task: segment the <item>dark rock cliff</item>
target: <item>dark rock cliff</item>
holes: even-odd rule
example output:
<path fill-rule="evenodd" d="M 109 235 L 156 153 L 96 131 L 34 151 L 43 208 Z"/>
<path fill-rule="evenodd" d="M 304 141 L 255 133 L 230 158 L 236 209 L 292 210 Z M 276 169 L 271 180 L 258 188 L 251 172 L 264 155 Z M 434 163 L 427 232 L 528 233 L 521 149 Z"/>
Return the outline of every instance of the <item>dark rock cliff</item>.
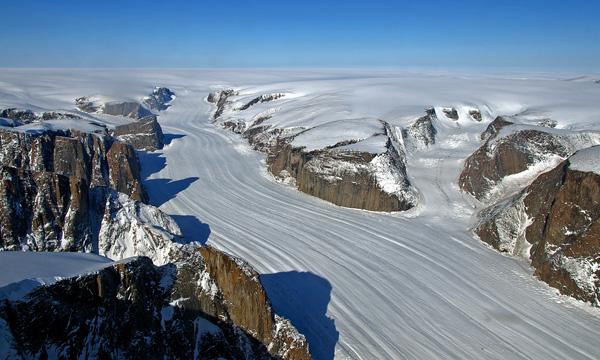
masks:
<path fill-rule="evenodd" d="M 563 293 L 599 305 L 600 290 L 600 174 L 575 170 L 569 167 L 570 161 L 566 160 L 553 169 L 541 175 L 530 185 L 507 201 L 484 210 L 480 216 L 481 220 L 474 230 L 479 238 L 499 250 L 529 258 L 537 276 Z"/>
<path fill-rule="evenodd" d="M 151 115 L 134 122 L 122 125 L 116 126 L 111 134 L 119 140 L 132 145 L 135 149 L 152 151 L 162 149 L 164 145 L 164 135 L 155 115 Z"/>
<path fill-rule="evenodd" d="M 231 117 L 221 121 L 220 125 L 242 135 L 254 149 L 267 154 L 267 165 L 270 172 L 277 178 L 294 185 L 301 191 L 341 206 L 378 211 L 404 211 L 416 206 L 416 190 L 411 186 L 406 173 L 405 154 L 402 146 L 393 144 L 403 141 L 396 138 L 387 124 L 381 121 L 381 134 L 374 134 L 383 138 L 387 145 L 378 153 L 345 149 L 343 145 L 351 145 L 359 140 L 344 141 L 323 149 L 308 151 L 301 147 L 294 147 L 292 143 L 295 136 L 301 133 L 290 134 L 284 130 L 263 123 L 270 117 L 258 117 L 249 125 L 242 121 L 237 121 Z M 260 102 L 273 101 L 285 96 L 279 93 L 262 95 L 253 99 L 238 109 L 231 109 L 230 98 L 238 93 L 230 89 L 208 94 L 207 101 L 216 104 L 214 119 L 219 119 L 225 109 L 236 112 L 243 111 Z M 383 173 L 397 180 L 393 191 L 384 191 L 377 177 Z"/>
<path fill-rule="evenodd" d="M 0 318 L 4 321 L 12 339 L 12 349 L 2 349 L 18 358 L 138 358 L 155 359 L 172 358 L 283 359 L 298 360 L 311 359 L 305 339 L 287 321 L 274 317 L 260 285 L 249 271 L 221 252 L 208 248 L 201 257 L 196 251 L 189 248 L 180 252 L 178 263 L 155 267 L 148 258 L 140 257 L 114 264 L 96 272 L 63 280 L 51 285 L 39 287 L 21 300 L 0 300 Z M 270 325 L 263 333 L 256 333 L 255 323 Z M 222 292 L 211 278 L 219 278 L 219 285 L 226 285 L 228 289 Z M 245 323 L 236 322 L 239 311 L 244 312 Z M 253 301 L 254 307 L 244 307 L 245 296 Z M 239 304 L 242 310 L 232 311 L 233 304 Z"/>
<path fill-rule="evenodd" d="M 104 208 L 106 195 L 112 189 L 126 194 L 135 200 L 146 200 L 147 196 L 141 184 L 139 163 L 136 153 L 130 145 L 114 141 L 110 137 L 73 131 L 61 132 L 46 132 L 42 134 L 31 134 L 0 129 L 0 163 L 2 174 L 0 186 L 0 211 L 2 215 L 2 225 L 0 229 L 0 249 L 26 249 L 39 251 L 90 251 L 94 234 L 98 232 L 98 224 Z"/>
<path fill-rule="evenodd" d="M 459 176 L 459 187 L 480 200 L 485 200 L 489 193 L 501 180 L 507 176 L 525 171 L 531 166 L 552 156 L 565 157 L 569 156 L 573 150 L 566 146 L 559 136 L 535 129 L 518 131 L 500 138 L 496 136 L 500 128 L 509 125 L 500 118 L 488 126 L 482 137 L 488 139 L 481 147 L 466 159 L 463 170 Z"/>
<path fill-rule="evenodd" d="M 171 89 L 164 87 L 156 87 L 149 96 L 144 98 L 143 103 L 150 109 L 161 111 L 165 110 L 171 106 L 171 102 L 175 99 L 175 93 Z"/>
<path fill-rule="evenodd" d="M 269 171 L 277 176 L 290 176 L 295 179 L 296 186 L 301 191 L 341 206 L 377 211 L 400 211 L 407 210 L 415 206 L 414 198 L 410 197 L 405 198 L 385 192 L 380 188 L 374 175 L 370 164 L 378 154 L 374 154 L 363 152 L 341 152 L 319 151 L 306 152 L 301 148 L 294 148 L 290 144 L 284 143 L 278 148 L 271 149 L 267 161 Z M 399 179 L 404 179 L 406 189 L 411 185 L 406 181 L 405 165 L 397 157 L 390 145 L 385 157 L 391 163 L 387 164 L 400 173 Z"/>

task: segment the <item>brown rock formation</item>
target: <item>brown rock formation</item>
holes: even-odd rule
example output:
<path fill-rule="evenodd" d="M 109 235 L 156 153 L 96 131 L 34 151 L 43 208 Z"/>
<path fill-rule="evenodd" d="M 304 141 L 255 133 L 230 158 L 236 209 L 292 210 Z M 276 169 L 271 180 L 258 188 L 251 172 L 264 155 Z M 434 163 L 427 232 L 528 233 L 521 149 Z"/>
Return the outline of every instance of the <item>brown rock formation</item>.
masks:
<path fill-rule="evenodd" d="M 91 249 L 91 233 L 88 210 L 88 191 L 87 182 L 74 176 L 70 177 L 44 171 L 33 172 L 26 170 L 2 166 L 1 171 L 2 182 L 0 186 L 0 248 L 7 250 L 17 250 L 25 246 L 30 250 L 39 251 L 76 251 L 80 249 Z"/>
<path fill-rule="evenodd" d="M 499 128 L 507 124 L 499 117 L 487 129 L 483 134 L 490 134 L 485 143 L 467 159 L 459 178 L 459 185 L 462 190 L 468 192 L 480 200 L 485 199 L 491 189 L 505 177 L 514 174 L 527 170 L 531 166 L 553 154 L 562 157 L 568 157 L 572 151 L 565 146 L 559 137 L 549 133 L 537 130 L 522 130 L 500 138 L 496 136 Z"/>
<path fill-rule="evenodd" d="M 122 125 L 116 126 L 112 133 L 118 140 L 130 144 L 136 149 L 152 151 L 162 149 L 164 145 L 164 135 L 155 115 L 151 115 L 134 122 Z"/>
<path fill-rule="evenodd" d="M 269 171 L 277 176 L 283 173 L 295 179 L 297 187 L 301 191 L 341 206 L 377 211 L 401 211 L 411 209 L 415 204 L 411 200 L 402 198 L 385 192 L 380 188 L 369 165 L 377 154 L 354 152 L 341 152 L 315 151 L 307 153 L 300 148 L 294 148 L 288 144 L 283 144 L 279 150 L 275 150 L 267 159 Z M 404 170 L 404 165 L 398 160 L 396 166 Z"/>
<path fill-rule="evenodd" d="M 147 196 L 141 185 L 139 163 L 136 153 L 130 145 L 113 141 L 110 137 L 74 131 L 55 133 L 32 134 L 0 129 L 0 163 L 3 181 L 0 185 L 0 195 L 2 219 L 0 229 L 0 249 L 18 249 L 25 248 L 38 251 L 90 251 L 105 207 L 105 197 L 110 188 L 126 194 L 137 200 L 147 201 Z"/>
<path fill-rule="evenodd" d="M 212 247 L 200 247 L 200 252 L 204 260 L 207 272 L 218 288 L 223 299 L 224 308 L 232 322 L 257 339 L 267 347 L 272 355 L 279 355 L 286 359 L 302 360 L 311 358 L 308 349 L 308 345 L 303 336 L 298 336 L 297 332 L 285 321 L 274 314 L 267 296 L 259 280 L 258 274 L 247 264 L 241 260 L 232 257 Z M 281 331 L 281 327 L 290 329 L 288 331 Z"/>
<path fill-rule="evenodd" d="M 266 334 L 277 338 L 276 342 L 265 344 L 253 334 L 246 331 L 227 316 L 218 318 L 197 308 L 193 300 L 201 293 L 218 307 L 226 306 L 231 301 L 244 301 L 234 297 L 229 298 L 221 296 L 217 289 L 214 296 L 204 290 L 200 282 L 182 284 L 191 277 L 203 274 L 201 258 L 197 257 L 196 267 L 169 264 L 161 267 L 155 267 L 148 258 L 141 257 L 109 266 L 92 274 L 79 276 L 60 281 L 52 285 L 40 287 L 22 299 L 14 301 L 0 300 L 0 318 L 5 321 L 12 337 L 12 345 L 16 355 L 44 358 L 51 350 L 60 358 L 78 358 L 84 356 L 91 358 L 137 358 L 154 359 L 173 358 L 282 359 L 299 360 L 310 359 L 305 339 L 289 325 L 288 330 L 293 336 L 286 338 L 282 332 Z M 255 280 L 242 278 L 237 267 L 227 265 L 227 258 L 211 250 L 209 256 L 218 258 L 214 273 L 227 269 L 239 280 L 235 284 L 245 290 L 251 281 L 251 290 L 259 292 L 263 289 Z M 235 289 L 230 289 L 227 294 L 236 296 Z M 261 304 L 271 310 L 266 300 Z M 285 343 L 289 348 L 276 346 Z M 249 313 L 247 320 L 253 322 Z"/>
<path fill-rule="evenodd" d="M 219 125 L 242 135 L 255 149 L 266 153 L 268 169 L 275 176 L 286 181 L 293 181 L 299 190 L 341 206 L 378 211 L 401 211 L 409 209 L 416 205 L 415 191 L 407 180 L 403 147 L 392 144 L 401 140 L 393 140 L 394 136 L 386 123 L 382 122 L 382 133 L 374 135 L 386 137 L 388 143 L 386 149 L 379 154 L 375 154 L 344 149 L 341 147 L 357 142 L 357 140 L 344 141 L 320 150 L 311 151 L 291 146 L 294 136 L 310 129 L 297 129 L 294 134 L 287 129 L 275 128 L 264 123 L 269 117 L 256 118 L 249 126 L 245 121 L 232 118 L 223 119 Z M 226 90 L 208 95 L 207 101 L 217 104 L 215 119 L 219 118 L 228 103 L 228 98 L 236 94 L 234 90 Z M 384 191 L 378 183 L 377 171 L 387 171 L 398 180 L 399 191 L 392 193 Z M 259 102 L 275 100 L 284 94 L 267 94 L 255 98 L 238 110 L 242 111 Z M 434 113 L 431 108 L 424 118 L 424 123 L 428 120 L 434 136 L 435 132 L 430 120 Z"/>
<path fill-rule="evenodd" d="M 139 175 L 139 161 L 135 152 L 130 145 L 117 141 L 105 136 L 74 131 L 58 132 L 46 132 L 42 134 L 31 134 L 0 129 L 0 165 L 36 172 L 41 171 L 51 172 L 66 176 L 74 176 L 81 179 L 94 186 L 110 186 L 137 199 L 145 201 L 147 196 L 141 187 Z"/>
<path fill-rule="evenodd" d="M 483 211 L 480 222 L 475 230 L 480 239 L 500 250 L 516 254 L 518 248 L 515 244 L 521 242 L 525 250 L 531 245 L 531 250 L 521 253 L 530 259 L 535 271 L 535 275 L 564 294 L 599 305 L 600 284 L 600 175 L 592 172 L 583 172 L 569 168 L 569 160 L 566 160 L 552 170 L 541 175 L 529 186 L 509 200 Z"/>

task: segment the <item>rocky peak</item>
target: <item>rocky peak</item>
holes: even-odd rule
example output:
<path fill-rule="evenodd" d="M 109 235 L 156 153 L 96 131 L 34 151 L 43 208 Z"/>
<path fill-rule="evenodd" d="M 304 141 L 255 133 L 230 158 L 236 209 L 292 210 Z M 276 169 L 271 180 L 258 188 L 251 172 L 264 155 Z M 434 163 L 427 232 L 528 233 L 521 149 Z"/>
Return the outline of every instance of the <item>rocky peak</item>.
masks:
<path fill-rule="evenodd" d="M 239 110 L 246 110 L 252 106 L 256 104 L 271 101 L 276 100 L 286 95 L 282 93 L 274 93 L 272 94 L 264 94 L 257 97 L 253 99 L 241 107 Z"/>
<path fill-rule="evenodd" d="M 160 111 L 165 110 L 171 106 L 171 102 L 175 99 L 175 93 L 171 89 L 164 87 L 156 87 L 149 96 L 145 97 L 143 101 L 144 105 L 151 109 Z"/>
<path fill-rule="evenodd" d="M 230 89 L 226 89 L 224 90 L 218 91 L 208 94 L 207 101 L 216 105 L 216 109 L 213 115 L 214 120 L 218 119 L 222 114 L 228 102 L 228 98 L 237 94 L 236 90 Z"/>
<path fill-rule="evenodd" d="M 435 143 L 435 139 L 437 134 L 437 131 L 434 125 L 434 122 L 436 118 L 435 110 L 433 108 L 425 110 L 427 114 L 419 118 L 406 128 L 402 130 L 402 136 L 406 145 L 411 148 L 416 149 L 424 149 Z"/>

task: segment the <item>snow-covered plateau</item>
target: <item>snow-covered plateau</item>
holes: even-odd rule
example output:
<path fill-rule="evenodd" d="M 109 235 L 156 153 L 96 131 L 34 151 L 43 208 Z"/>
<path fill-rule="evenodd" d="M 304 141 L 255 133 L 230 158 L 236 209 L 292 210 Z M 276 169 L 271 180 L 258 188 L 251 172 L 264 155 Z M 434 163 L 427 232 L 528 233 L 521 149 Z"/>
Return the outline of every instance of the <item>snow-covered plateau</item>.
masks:
<path fill-rule="evenodd" d="M 600 127 L 600 87 L 593 81 L 571 81 L 569 75 L 415 73 L 359 70 L 142 70 L 0 69 L 0 109 L 13 108 L 71 113 L 79 118 L 37 121 L 26 125 L 37 131 L 82 125 L 84 131 L 100 125 L 110 129 L 128 122 L 121 116 L 109 115 L 98 101 L 141 101 L 157 85 L 173 90 L 177 97 L 156 91 L 147 105 L 161 101 L 159 121 L 165 140 L 163 149 L 139 153 L 143 183 L 151 205 L 172 216 L 174 224 L 155 209 L 121 199 L 113 211 L 116 222 L 111 229 L 125 235 L 116 248 L 104 251 L 105 256 L 141 255 L 126 246 L 129 238 L 141 242 L 147 234 L 206 243 L 243 259 L 256 270 L 276 313 L 288 319 L 307 339 L 314 359 L 467 359 L 600 359 L 600 312 L 594 306 L 564 295 L 533 276 L 534 269 L 523 257 L 500 254 L 472 235 L 480 211 L 491 204 L 489 198 L 479 200 L 460 189 L 459 178 L 466 159 L 487 143 L 481 134 L 488 130 L 497 140 L 532 129 L 556 135 L 558 151 L 552 156 L 528 156 L 526 150 L 545 148 L 546 143 L 522 150 L 533 163 L 493 183 L 497 200 L 514 207 L 487 212 L 505 214 L 497 222 L 514 222 L 520 228 L 533 222 L 524 211 L 521 198 L 509 198 L 573 153 L 571 168 L 597 172 L 597 150 L 579 150 L 596 144 Z M 380 190 L 406 198 L 407 211 L 379 212 L 338 206 L 297 190 L 281 173 L 272 175 L 266 167 L 273 164 L 260 146 L 271 146 L 284 138 L 289 146 L 314 154 L 313 169 L 336 183 L 341 172 L 368 169 Z M 26 267 L 2 283 L 54 278 L 94 269 L 102 258 L 65 259 L 65 265 L 47 273 Z M 565 255 L 560 258 L 563 268 L 586 277 L 581 281 L 593 291 L 596 263 L 582 262 Z M 503 244 L 516 255 L 528 250 L 527 241 L 511 242 L 504 231 Z M 506 116 L 513 125 L 487 129 L 497 116 Z M 127 117 L 142 117 L 147 108 L 127 105 Z M 74 100 L 90 96 L 89 112 L 77 108 Z M 497 141 L 492 139 L 480 154 L 491 159 Z M 4 274 L 20 264 L 0 259 L 0 269 Z M 231 89 L 220 113 L 218 94 Z M 132 213 L 141 230 L 130 228 L 126 220 Z M 344 160 L 348 154 L 363 154 L 359 163 Z M 211 293 L 211 282 L 201 277 L 196 280 Z M 285 319 L 273 325 L 277 331 L 286 331 Z M 151 228 L 157 219 L 169 226 Z M 7 342 L 0 335 L 0 347 Z M 8 119 L 0 123 L 13 126 Z"/>

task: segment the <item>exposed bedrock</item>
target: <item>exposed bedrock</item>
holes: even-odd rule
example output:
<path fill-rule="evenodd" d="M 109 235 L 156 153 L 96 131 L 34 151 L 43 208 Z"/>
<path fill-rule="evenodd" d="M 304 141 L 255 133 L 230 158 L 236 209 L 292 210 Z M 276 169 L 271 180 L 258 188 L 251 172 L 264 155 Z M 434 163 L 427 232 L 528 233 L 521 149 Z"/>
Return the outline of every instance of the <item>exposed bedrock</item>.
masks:
<path fill-rule="evenodd" d="M 93 113 L 100 113 L 108 115 L 129 117 L 137 120 L 153 114 L 143 105 L 136 101 L 111 101 L 103 103 L 92 97 L 84 97 L 76 98 L 75 103 L 78 109 L 84 112 Z"/>
<path fill-rule="evenodd" d="M 1 118 L 13 121 L 9 124 L 4 124 L 15 127 L 37 121 L 49 120 L 64 119 L 82 119 L 78 116 L 73 114 L 52 111 L 37 113 L 28 109 L 8 108 L 0 111 L 0 118 Z"/>
<path fill-rule="evenodd" d="M 486 141 L 482 146 L 466 159 L 464 166 L 459 178 L 459 185 L 462 190 L 469 193 L 479 200 L 487 200 L 509 176 L 521 173 L 532 180 L 540 173 L 549 169 L 579 149 L 598 144 L 600 140 L 600 135 L 592 132 L 566 132 L 556 133 L 544 131 L 544 127 L 519 127 L 499 116 L 495 121 L 491 123 L 481 136 Z M 504 132 L 507 127 L 511 128 Z M 525 173 L 528 169 L 530 173 Z"/>
<path fill-rule="evenodd" d="M 401 211 L 410 209 L 416 205 L 413 195 L 403 197 L 383 191 L 378 183 L 374 168 L 375 164 L 390 168 L 384 170 L 395 172 L 402 186 L 407 189 L 411 186 L 406 179 L 404 164 L 397 158 L 392 149 L 383 154 L 374 154 L 363 152 L 345 152 L 323 151 L 304 152 L 303 148 L 295 148 L 288 144 L 284 144 L 278 149 L 273 149 L 267 161 L 270 172 L 277 176 L 294 178 L 297 188 L 301 191 L 341 206 L 377 211 Z"/>
<path fill-rule="evenodd" d="M 209 94 L 207 101 L 217 105 L 214 116 L 220 126 L 242 135 L 254 149 L 266 153 L 268 169 L 277 178 L 294 185 L 301 191 L 341 206 L 377 211 L 400 211 L 407 210 L 415 206 L 417 201 L 417 193 L 408 180 L 406 172 L 405 156 L 401 130 L 394 132 L 387 123 L 374 119 L 352 120 L 361 126 L 372 124 L 370 130 L 365 133 L 365 138 L 342 140 L 337 143 L 316 150 L 294 145 L 294 139 L 298 136 L 311 135 L 311 129 L 297 128 L 278 128 L 265 122 L 272 117 L 268 115 L 254 116 L 250 123 L 230 115 L 240 113 L 258 103 L 277 100 L 285 95 L 279 93 L 267 94 L 253 98 L 242 107 L 234 109 L 230 98 L 238 94 L 232 89 Z M 429 118 L 429 127 L 425 124 L 426 130 L 432 130 L 423 136 L 432 141 L 435 131 L 430 119 L 433 115 L 429 113 L 423 118 L 425 123 Z M 376 145 L 360 145 L 361 141 Z M 346 147 L 358 143 L 358 148 Z"/>
<path fill-rule="evenodd" d="M 475 233 L 484 241 L 501 251 L 528 258 L 535 269 L 535 275 L 563 293 L 599 305 L 600 287 L 600 176 L 597 172 L 572 169 L 571 160 L 586 149 L 579 152 L 553 169 L 541 175 L 521 192 L 506 200 L 482 211 L 479 224 L 475 227 Z M 595 152 L 596 159 L 599 152 Z"/>
<path fill-rule="evenodd" d="M 134 150 L 130 145 L 114 140 L 110 137 L 82 132 L 73 130 L 57 132 L 49 131 L 34 134 L 0 129 L 0 165 L 17 168 L 34 172 L 44 171 L 66 176 L 74 176 L 85 181 L 91 186 L 110 186 L 116 190 L 127 194 L 136 200 L 146 201 L 146 194 L 143 190 L 139 176 L 140 167 L 139 160 Z"/>
<path fill-rule="evenodd" d="M 111 134 L 119 140 L 132 145 L 135 149 L 152 151 L 162 149 L 164 145 L 164 135 L 155 115 L 151 115 L 131 123 L 116 126 Z"/>
<path fill-rule="evenodd" d="M 236 95 L 236 91 L 232 89 L 227 89 L 223 90 L 210 93 L 207 98 L 207 101 L 216 105 L 216 109 L 212 119 L 216 119 L 220 117 L 225 109 L 225 108 L 228 103 L 228 98 L 232 96 Z"/>
<path fill-rule="evenodd" d="M 106 195 L 115 190 L 123 193 L 135 200 L 146 201 L 146 194 L 141 184 L 139 162 L 136 153 L 130 145 L 115 141 L 108 137 L 72 131 L 59 133 L 50 131 L 40 134 L 32 134 L 0 129 L 0 165 L 2 169 L 2 182 L 0 186 L 0 197 L 2 217 L 2 226 L 0 230 L 0 247 L 4 249 L 26 249 L 40 251 L 90 251 L 104 211 Z"/>
<path fill-rule="evenodd" d="M 0 300 L 0 325 L 10 338 L 10 348 L 0 349 L 0 354 L 16 358 L 144 358 L 151 359 L 176 358 L 279 359 L 301 360 L 310 358 L 306 341 L 287 321 L 274 315 L 254 272 L 244 264 L 214 249 L 205 249 L 201 256 L 196 249 L 188 246 L 178 250 L 177 263 L 157 267 L 146 257 L 132 258 L 91 273 L 62 280 L 52 285 L 40 286 L 20 300 Z M 254 302 L 245 308 L 246 295 Z M 238 317 L 242 311 L 244 321 L 238 323 Z M 243 305 L 241 310 L 231 309 L 236 305 Z"/>
<path fill-rule="evenodd" d="M 150 109 L 156 110 L 160 111 L 165 110 L 171 106 L 171 102 L 175 99 L 175 93 L 171 89 L 164 87 L 156 87 L 150 95 L 144 98 L 143 103 Z"/>
<path fill-rule="evenodd" d="M 406 128 L 402 130 L 403 143 L 410 149 L 424 149 L 436 143 L 436 139 L 437 131 L 434 125 L 436 118 L 435 110 L 431 108 L 426 110 L 426 115 L 419 118 Z"/>
<path fill-rule="evenodd" d="M 138 120 L 154 114 L 150 110 L 160 111 L 165 110 L 170 106 L 173 99 L 175 99 L 175 93 L 166 87 L 156 87 L 149 95 L 143 98 L 141 102 L 130 100 L 104 101 L 101 97 L 93 96 L 85 96 L 75 99 L 75 104 L 78 109 L 84 112 L 93 113 L 99 113 L 116 116 L 123 116 L 132 118 Z"/>

